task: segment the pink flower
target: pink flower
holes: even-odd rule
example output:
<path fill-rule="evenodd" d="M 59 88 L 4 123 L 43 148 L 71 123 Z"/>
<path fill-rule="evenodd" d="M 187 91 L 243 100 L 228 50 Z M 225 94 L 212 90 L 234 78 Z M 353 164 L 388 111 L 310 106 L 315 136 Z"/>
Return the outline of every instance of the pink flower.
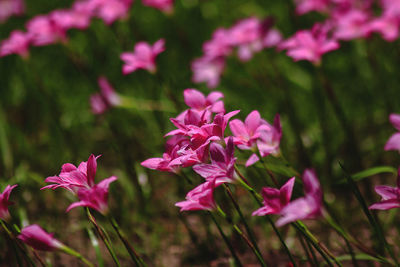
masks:
<path fill-rule="evenodd" d="M 314 170 L 308 169 L 303 172 L 303 185 L 305 196 L 297 199 L 291 202 L 284 207 L 281 211 L 281 217 L 276 223 L 277 226 L 282 226 L 288 223 L 293 222 L 297 220 L 310 219 L 314 219 L 322 215 L 322 193 L 319 182 Z"/>
<path fill-rule="evenodd" d="M 128 52 L 122 53 L 120 57 L 125 63 L 122 70 L 123 74 L 128 74 L 137 70 L 138 69 L 143 69 L 147 70 L 152 73 L 156 72 L 156 67 L 155 62 L 156 56 L 165 50 L 165 43 L 164 39 L 160 39 L 151 46 L 145 42 L 140 42 L 135 45 L 133 53 Z"/>
<path fill-rule="evenodd" d="M 89 188 L 95 185 L 94 181 L 97 168 L 97 163 L 96 161 L 99 156 L 95 157 L 92 153 L 87 162 L 81 162 L 78 167 L 70 163 L 63 164 L 60 174 L 56 176 L 47 177 L 45 182 L 50 183 L 54 183 L 40 189 L 45 189 L 49 188 L 53 190 L 60 187 L 64 188 L 76 194 L 80 188 Z"/>
<path fill-rule="evenodd" d="M 370 19 L 370 15 L 365 11 L 356 9 L 352 9 L 346 12 L 337 12 L 333 15 L 334 33 L 334 37 L 341 40 L 350 40 L 360 38 L 364 38 L 370 35 L 371 30 L 369 25 Z"/>
<path fill-rule="evenodd" d="M 225 112 L 224 105 L 223 101 L 218 99 L 220 99 L 224 97 L 224 96 L 221 92 L 217 92 L 217 91 L 211 93 L 206 97 L 199 91 L 195 89 L 185 89 L 184 92 L 184 100 L 185 102 L 189 107 L 198 111 L 202 111 L 208 109 L 215 113 L 223 113 Z"/>
<path fill-rule="evenodd" d="M 115 21 L 122 18 L 127 17 L 129 13 L 129 10 L 132 4 L 132 0 L 92 0 L 92 5 L 94 5 L 95 6 L 94 11 L 95 15 L 103 20 L 106 24 L 110 25 L 111 24 Z"/>
<path fill-rule="evenodd" d="M 58 26 L 64 30 L 68 30 L 74 28 L 83 30 L 89 27 L 92 14 L 87 8 L 85 9 L 83 5 L 77 2 L 72 9 L 56 10 L 50 13 L 51 20 Z"/>
<path fill-rule="evenodd" d="M 108 191 L 110 183 L 115 181 L 118 177 L 112 176 L 106 179 L 105 179 L 98 184 L 96 184 L 90 188 L 83 188 L 79 189 L 77 194 L 80 201 L 73 203 L 68 207 L 66 211 L 68 212 L 73 208 L 81 206 L 85 207 L 89 207 L 96 210 L 102 214 L 107 216 L 108 210 Z"/>
<path fill-rule="evenodd" d="M 389 117 L 389 119 L 392 124 L 399 132 L 396 133 L 391 136 L 385 145 L 384 149 L 387 151 L 388 150 L 396 150 L 400 152 L 400 114 L 391 114 Z"/>
<path fill-rule="evenodd" d="M 26 227 L 22 229 L 20 235 L 18 235 L 18 238 L 24 242 L 26 244 L 37 250 L 48 251 L 52 251 L 56 250 L 61 249 L 64 245 L 53 237 L 53 234 L 50 234 L 43 230 L 39 225 L 35 224 L 27 226 Z"/>
<path fill-rule="evenodd" d="M 0 0 L 0 23 L 4 23 L 7 19 L 13 15 L 22 15 L 25 11 L 25 5 L 23 0 Z"/>
<path fill-rule="evenodd" d="M 3 220 L 7 221 L 10 219 L 10 215 L 8 209 L 9 206 L 14 204 L 12 203 L 14 202 L 9 201 L 9 199 L 11 192 L 17 185 L 12 185 L 14 186 L 7 185 L 7 186 L 4 190 L 0 195 L 0 219 Z"/>
<path fill-rule="evenodd" d="M 392 16 L 385 14 L 380 17 L 373 20 L 371 22 L 369 26 L 371 31 L 380 33 L 385 40 L 391 42 L 391 41 L 395 41 L 399 36 L 400 24 L 400 16 Z"/>
<path fill-rule="evenodd" d="M 40 15 L 35 17 L 28 22 L 26 26 L 29 36 L 33 45 L 38 46 L 42 46 L 51 44 L 55 43 L 59 41 L 66 41 L 66 34 L 64 29 L 58 25 L 52 20 L 50 15 Z"/>
<path fill-rule="evenodd" d="M 165 13 L 170 14 L 172 13 L 173 9 L 174 0 L 142 0 L 142 4 L 145 6 L 147 6 L 155 8 L 160 10 Z"/>
<path fill-rule="evenodd" d="M 369 209 L 387 210 L 389 209 L 396 208 L 400 208 L 400 167 L 398 170 L 397 186 L 396 187 L 384 186 L 375 186 L 375 191 L 382 197 L 381 201 L 370 206 Z"/>
<path fill-rule="evenodd" d="M 223 57 L 227 56 L 232 53 L 232 48 L 230 32 L 229 30 L 221 28 L 218 28 L 213 34 L 212 39 L 208 41 L 203 44 L 203 50 L 206 56 L 207 57 L 212 58 Z"/>
<path fill-rule="evenodd" d="M 105 77 L 101 76 L 98 80 L 98 83 L 101 90 L 100 93 L 95 94 L 91 95 L 90 100 L 90 102 L 92 113 L 97 114 L 101 114 L 111 107 L 116 106 L 118 106 L 121 102 L 120 96 L 116 93 L 114 89 L 109 82 Z"/>
<path fill-rule="evenodd" d="M 295 181 L 295 177 L 292 177 L 279 189 L 268 187 L 263 187 L 261 194 L 264 200 L 263 202 L 264 206 L 253 212 L 252 215 L 263 216 L 269 214 L 279 214 L 281 211 L 290 201 Z"/>
<path fill-rule="evenodd" d="M 256 142 L 260 135 L 257 131 L 261 125 L 263 123 L 259 111 L 254 110 L 247 116 L 244 123 L 241 120 L 237 119 L 232 120 L 229 124 L 231 130 L 234 136 L 233 139 L 235 144 L 241 149 L 250 149 L 256 145 Z"/>
<path fill-rule="evenodd" d="M 234 176 L 235 171 L 234 166 L 236 159 L 234 156 L 234 148 L 233 139 L 231 136 L 228 140 L 225 150 L 220 144 L 215 143 L 211 143 L 210 148 L 210 152 L 211 164 L 200 164 L 193 166 L 193 170 L 208 181 L 215 180 L 215 185 L 217 186 L 221 184 L 226 182 L 231 183 L 235 182 L 236 178 Z"/>
<path fill-rule="evenodd" d="M 261 120 L 261 123 L 257 129 L 257 134 L 252 138 L 257 137 L 256 144 L 261 156 L 265 157 L 269 155 L 278 155 L 280 152 L 280 142 L 282 135 L 282 129 L 280 121 L 280 117 L 278 113 L 275 117 L 273 125 L 270 125 L 266 120 Z M 259 160 L 259 158 L 256 154 L 252 154 L 246 163 L 246 167 L 250 166 Z"/>
<path fill-rule="evenodd" d="M 174 205 L 181 208 L 180 212 L 181 211 L 192 210 L 205 210 L 212 211 L 216 209 L 216 204 L 214 199 L 213 194 L 215 187 L 215 180 L 211 180 L 201 184 L 189 192 L 186 196 L 186 200 L 177 203 Z"/>
<path fill-rule="evenodd" d="M 339 48 L 339 43 L 334 39 L 328 39 L 328 32 L 325 26 L 319 24 L 315 24 L 311 30 L 303 30 L 299 31 L 292 37 L 283 42 L 278 46 L 282 50 L 288 50 L 287 55 L 291 57 L 296 61 L 303 60 L 307 60 L 315 64 L 319 64 L 321 60 L 321 56 L 327 52 L 335 50 Z"/>
<path fill-rule="evenodd" d="M 192 81 L 196 83 L 206 82 L 209 88 L 214 88 L 218 85 L 220 81 L 220 77 L 225 67 L 225 62 L 224 58 L 220 57 L 214 58 L 207 57 L 203 57 L 194 60 L 191 65 L 193 73 Z"/>
<path fill-rule="evenodd" d="M 11 32 L 11 34 L 9 38 L 1 42 L 0 49 L 0 57 L 1 57 L 12 54 L 17 54 L 24 58 L 26 58 L 29 56 L 29 52 L 30 36 L 22 31 L 15 30 Z"/>
<path fill-rule="evenodd" d="M 231 28 L 229 33 L 231 45 L 236 46 L 250 43 L 260 38 L 261 32 L 261 22 L 258 18 L 254 17 L 250 17 L 239 21 Z"/>
<path fill-rule="evenodd" d="M 295 0 L 296 6 L 296 13 L 300 15 L 313 11 L 322 12 L 327 12 L 330 4 L 331 4 L 331 0 Z"/>

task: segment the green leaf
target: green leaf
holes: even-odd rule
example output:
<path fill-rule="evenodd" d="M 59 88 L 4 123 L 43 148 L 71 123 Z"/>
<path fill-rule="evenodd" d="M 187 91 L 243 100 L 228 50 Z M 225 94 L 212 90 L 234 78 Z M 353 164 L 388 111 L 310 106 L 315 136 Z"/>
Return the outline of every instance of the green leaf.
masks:
<path fill-rule="evenodd" d="M 397 173 L 397 169 L 393 167 L 389 166 L 377 166 L 379 167 L 375 167 L 367 169 L 352 175 L 351 177 L 353 181 L 358 181 L 371 176 L 383 173 L 390 173 L 395 174 Z M 343 179 L 339 181 L 338 184 L 342 184 L 346 183 L 346 179 Z"/>

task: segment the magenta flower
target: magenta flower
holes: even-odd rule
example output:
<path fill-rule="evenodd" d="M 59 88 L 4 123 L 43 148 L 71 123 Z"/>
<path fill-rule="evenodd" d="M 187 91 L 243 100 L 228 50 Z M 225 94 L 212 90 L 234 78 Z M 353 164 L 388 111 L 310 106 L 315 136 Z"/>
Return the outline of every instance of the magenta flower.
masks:
<path fill-rule="evenodd" d="M 77 194 L 80 201 L 73 203 L 68 207 L 66 211 L 68 212 L 73 208 L 81 206 L 85 207 L 89 207 L 96 210 L 102 214 L 107 216 L 108 210 L 108 191 L 110 183 L 115 181 L 118 177 L 112 176 L 106 179 L 105 179 L 98 184 L 96 184 L 90 188 L 82 188 L 78 190 Z"/>
<path fill-rule="evenodd" d="M 88 9 L 85 9 L 83 5 L 79 1 L 72 9 L 56 10 L 50 13 L 51 20 L 58 26 L 64 30 L 68 30 L 74 28 L 83 30 L 89 27 L 92 14 Z"/>
<path fill-rule="evenodd" d="M 393 16 L 386 14 L 385 14 L 380 17 L 373 20 L 371 22 L 369 26 L 371 31 L 380 33 L 385 40 L 390 42 L 394 41 L 399 37 L 400 25 L 400 16 Z"/>
<path fill-rule="evenodd" d="M 14 202 L 9 201 L 9 199 L 11 192 L 17 185 L 12 185 L 14 186 L 7 185 L 7 186 L 4 190 L 0 195 L 0 219 L 3 220 L 7 221 L 10 219 L 10 215 L 8 209 L 9 206 L 14 204 L 12 203 Z"/>
<path fill-rule="evenodd" d="M 220 57 L 213 58 L 207 57 L 202 57 L 194 60 L 191 65 L 193 73 L 192 81 L 196 83 L 206 82 L 209 88 L 214 88 L 218 85 L 220 81 L 220 77 L 225 67 L 225 62 L 224 58 Z"/>
<path fill-rule="evenodd" d="M 341 40 L 351 40 L 359 38 L 364 38 L 369 36 L 371 32 L 370 25 L 370 16 L 367 11 L 355 9 L 352 9 L 346 12 L 337 12 L 333 15 L 334 33 L 334 38 Z"/>
<path fill-rule="evenodd" d="M 281 211 L 281 217 L 276 223 L 277 226 L 282 226 L 288 223 L 293 222 L 299 220 L 310 219 L 314 219 L 322 215 L 322 193 L 319 182 L 314 170 L 308 169 L 303 172 L 303 185 L 305 196 L 297 199 L 291 202 L 284 207 Z"/>
<path fill-rule="evenodd" d="M 389 119 L 392 124 L 399 132 L 396 133 L 391 136 L 385 145 L 384 149 L 387 151 L 388 150 L 396 150 L 400 152 L 400 114 L 391 114 L 389 117 Z"/>
<path fill-rule="evenodd" d="M 164 39 L 161 39 L 156 42 L 152 46 L 145 42 L 140 42 L 135 45 L 133 53 L 129 52 L 122 53 L 120 56 L 121 60 L 123 60 L 125 64 L 123 67 L 122 71 L 125 75 L 135 71 L 138 69 L 143 69 L 147 70 L 152 73 L 156 73 L 156 67 L 155 62 L 156 56 L 165 50 L 165 43 Z"/>
<path fill-rule="evenodd" d="M 94 6 L 94 12 L 96 16 L 100 18 L 108 25 L 112 24 L 113 22 L 117 20 L 128 16 L 129 12 L 129 10 L 132 4 L 132 0 L 93 0 L 91 1 Z"/>
<path fill-rule="evenodd" d="M 108 109 L 114 106 L 118 106 L 121 102 L 121 100 L 120 96 L 116 93 L 114 89 L 109 82 L 105 77 L 101 76 L 98 80 L 98 83 L 101 90 L 100 93 L 95 94 L 91 95 L 90 100 L 90 102 L 92 113 L 97 114 L 102 114 Z"/>
<path fill-rule="evenodd" d="M 96 161 L 99 156 L 95 157 L 92 153 L 87 162 L 81 162 L 78 167 L 70 163 L 63 164 L 60 174 L 57 176 L 46 177 L 45 182 L 50 183 L 54 183 L 40 189 L 45 189 L 49 188 L 53 190 L 60 187 L 64 188 L 76 194 L 80 188 L 90 188 L 95 185 L 94 180 L 97 168 L 97 163 Z"/>
<path fill-rule="evenodd" d="M 43 230 L 39 225 L 35 224 L 27 226 L 26 227 L 22 229 L 20 235 L 18 235 L 18 238 L 24 242 L 26 244 L 37 250 L 48 251 L 52 251 L 60 249 L 64 246 L 63 244 L 53 237 L 53 234 L 50 234 Z"/>
<path fill-rule="evenodd" d="M 22 15 L 25 11 L 25 5 L 23 0 L 0 0 L 0 23 L 4 23 L 7 19 L 13 15 Z"/>
<path fill-rule="evenodd" d="M 375 191 L 382 197 L 381 201 L 370 206 L 369 209 L 387 210 L 389 209 L 396 208 L 400 208 L 400 167 L 398 170 L 397 186 L 396 187 L 384 186 L 375 186 Z"/>
<path fill-rule="evenodd" d="M 261 194 L 264 200 L 263 203 L 264 206 L 253 212 L 252 215 L 262 216 L 270 214 L 277 214 L 281 213 L 281 211 L 290 201 L 295 181 L 295 177 L 292 177 L 279 189 L 268 187 L 263 187 Z"/>
<path fill-rule="evenodd" d="M 259 111 L 254 110 L 247 116 L 244 123 L 241 120 L 237 119 L 232 120 L 229 124 L 231 130 L 234 136 L 233 139 L 235 144 L 241 149 L 250 149 L 256 146 L 256 142 L 260 135 L 257 131 L 262 124 L 262 120 Z"/>
<path fill-rule="evenodd" d="M 200 164 L 193 166 L 193 170 L 208 181 L 215 180 L 215 185 L 217 186 L 221 184 L 226 182 L 231 183 L 235 182 L 236 178 L 234 176 L 235 173 L 234 166 L 236 159 L 234 156 L 234 148 L 233 139 L 231 136 L 228 140 L 225 150 L 220 144 L 215 143 L 211 143 L 210 148 L 210 152 L 211 164 Z"/>
<path fill-rule="evenodd" d="M 225 113 L 224 104 L 222 100 L 218 100 L 224 97 L 223 93 L 215 91 L 216 92 L 212 92 L 206 97 L 199 91 L 195 89 L 185 89 L 184 92 L 184 100 L 185 102 L 189 107 L 198 111 L 202 111 L 206 109 L 210 109 L 212 113 Z"/>
<path fill-rule="evenodd" d="M 322 12 L 327 12 L 330 4 L 331 4 L 331 0 L 295 0 L 296 6 L 296 13 L 300 15 L 313 11 Z"/>
<path fill-rule="evenodd" d="M 311 30 L 303 30 L 296 32 L 294 36 L 284 41 L 279 45 L 279 49 L 284 50 L 288 50 L 287 55 L 291 57 L 296 61 L 303 60 L 307 60 L 315 64 L 319 64 L 321 60 L 322 55 L 330 51 L 337 50 L 339 47 L 339 43 L 334 39 L 328 37 L 327 26 L 319 24 L 315 24 Z"/>
<path fill-rule="evenodd" d="M 39 15 L 30 20 L 26 25 L 27 31 L 33 45 L 38 46 L 42 46 L 51 44 L 55 43 L 59 41 L 66 41 L 66 34 L 64 29 L 58 25 L 52 20 L 50 15 Z"/>
<path fill-rule="evenodd" d="M 180 211 L 193 210 L 206 210 L 211 211 L 216 210 L 217 206 L 214 199 L 213 194 L 215 187 L 215 180 L 210 180 L 198 186 L 189 192 L 186 196 L 186 200 L 176 203 L 175 206 L 180 207 Z"/>
<path fill-rule="evenodd" d="M 230 30 L 229 37 L 230 35 L 231 40 L 231 44 L 234 46 L 250 43 L 260 38 L 261 32 L 261 23 L 259 19 L 255 17 L 251 17 L 249 18 L 243 19 L 237 22 Z"/>
<path fill-rule="evenodd" d="M 9 38 L 1 42 L 0 47 L 0 57 L 1 57 L 12 54 L 17 54 L 26 59 L 29 55 L 30 36 L 22 31 L 15 30 L 13 31 L 12 31 Z"/>
<path fill-rule="evenodd" d="M 275 117 L 273 125 L 270 125 L 266 120 L 261 120 L 261 123 L 257 129 L 257 132 L 255 136 L 257 136 L 256 144 L 260 154 L 263 158 L 269 155 L 278 155 L 280 152 L 280 142 L 282 135 L 282 129 L 280 121 L 280 117 L 278 113 Z M 260 159 L 254 152 L 246 162 L 246 167 L 247 167 L 255 163 Z"/>
<path fill-rule="evenodd" d="M 174 0 L 142 0 L 142 5 L 152 7 L 158 9 L 167 14 L 171 14 L 173 12 L 173 8 Z"/>
<path fill-rule="evenodd" d="M 213 34 L 212 39 L 208 41 L 203 44 L 203 50 L 206 56 L 206 57 L 210 58 L 225 57 L 231 54 L 232 50 L 230 31 L 226 29 L 220 28 L 218 28 Z"/>

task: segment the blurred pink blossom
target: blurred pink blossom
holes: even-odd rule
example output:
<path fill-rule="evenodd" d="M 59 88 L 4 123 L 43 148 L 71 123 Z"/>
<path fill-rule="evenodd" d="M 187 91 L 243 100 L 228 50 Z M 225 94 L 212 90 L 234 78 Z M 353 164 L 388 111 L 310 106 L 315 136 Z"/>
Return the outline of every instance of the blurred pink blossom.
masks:
<path fill-rule="evenodd" d="M 296 6 L 296 13 L 300 15 L 313 11 L 322 12 L 327 12 L 330 4 L 331 4 L 331 0 L 295 0 Z"/>
<path fill-rule="evenodd" d="M 30 36 L 27 34 L 23 32 L 18 30 L 13 30 L 15 31 L 12 31 L 9 38 L 5 40 L 2 41 L 0 45 L 0 57 L 1 57 L 12 54 L 17 54 L 26 59 L 29 55 Z"/>
<path fill-rule="evenodd" d="M 0 0 L 0 23 L 1 23 L 5 22 L 8 18 L 14 15 L 20 15 L 24 14 L 25 10 L 25 5 L 23 0 Z"/>
<path fill-rule="evenodd" d="M 264 187 L 261 192 L 261 194 L 264 200 L 263 203 L 264 206 L 253 212 L 252 215 L 262 216 L 270 214 L 279 214 L 284 207 L 290 202 L 291 197 L 295 181 L 295 177 L 292 177 L 279 189 L 268 187 Z"/>
<path fill-rule="evenodd" d="M 221 57 L 213 58 L 204 57 L 193 60 L 191 66 L 193 73 L 192 81 L 196 83 L 206 82 L 209 88 L 215 88 L 219 83 L 221 75 L 225 67 L 225 60 Z"/>
<path fill-rule="evenodd" d="M 125 64 L 123 66 L 122 72 L 126 75 L 139 69 L 143 69 L 147 70 L 152 73 L 156 72 L 155 60 L 158 54 L 159 54 L 165 50 L 165 40 L 161 39 L 156 42 L 152 46 L 145 42 L 140 42 L 136 44 L 134 48 L 134 52 L 125 52 L 120 55 L 121 60 L 123 60 Z"/>
<path fill-rule="evenodd" d="M 145 6 L 147 6 L 155 8 L 160 10 L 165 13 L 170 14 L 173 12 L 173 8 L 174 0 L 142 0 L 142 4 Z"/>
<path fill-rule="evenodd" d="M 369 209 L 387 210 L 389 209 L 396 208 L 400 208 L 400 167 L 398 170 L 398 174 L 397 183 L 396 187 L 384 186 L 375 186 L 375 191 L 382 197 L 381 201 L 374 204 L 369 207 Z"/>
<path fill-rule="evenodd" d="M 296 61 L 303 60 L 307 60 L 315 64 L 319 64 L 321 60 L 322 55 L 328 52 L 339 49 L 340 44 L 333 38 L 328 38 L 328 31 L 325 25 L 320 24 L 316 23 L 311 30 L 301 30 L 295 33 L 295 35 L 284 41 L 279 45 L 279 49 L 283 50 L 287 50 L 287 55 L 291 57 Z"/>
<path fill-rule="evenodd" d="M 392 124 L 397 131 L 398 129 L 398 132 L 392 135 L 389 139 L 385 145 L 384 149 L 387 151 L 388 150 L 396 150 L 400 152 L 400 114 L 391 114 L 389 117 L 389 119 Z"/>
<path fill-rule="evenodd" d="M 7 221 L 10 219 L 10 215 L 8 209 L 9 206 L 14 204 L 13 202 L 9 201 L 9 199 L 11 192 L 17 185 L 11 185 L 13 186 L 8 185 L 7 186 L 4 190 L 0 195 L 0 219 L 3 220 Z"/>
<path fill-rule="evenodd" d="M 360 9 L 352 9 L 346 12 L 337 12 L 332 15 L 333 19 L 332 17 L 334 27 L 333 34 L 334 38 L 341 40 L 351 40 L 359 38 L 364 38 L 369 36 L 371 32 L 370 25 L 371 16 L 368 12 Z"/>
<path fill-rule="evenodd" d="M 31 43 L 36 46 L 43 46 L 55 43 L 59 41 L 66 41 L 66 33 L 64 29 L 53 20 L 52 20 L 50 15 L 39 15 L 30 20 L 26 25 L 28 35 L 31 40 Z"/>
<path fill-rule="evenodd" d="M 121 104 L 121 100 L 120 96 L 116 93 L 114 89 L 109 82 L 105 77 L 101 76 L 98 80 L 98 83 L 101 91 L 98 93 L 91 95 L 90 100 L 90 102 L 92 113 L 97 114 L 101 114 L 111 107 L 120 105 Z"/>
<path fill-rule="evenodd" d="M 50 234 L 45 231 L 37 224 L 27 226 L 22 229 L 20 234 L 18 236 L 19 239 L 36 250 L 49 251 L 53 251 L 59 249 L 61 249 L 64 245 L 52 236 L 54 234 Z"/>
<path fill-rule="evenodd" d="M 129 13 L 129 11 L 133 1 L 131 0 L 90 0 L 90 2 L 94 11 L 95 16 L 96 16 L 102 19 L 105 23 L 109 25 L 113 23 L 114 21 L 127 17 Z"/>
<path fill-rule="evenodd" d="M 288 223 L 293 222 L 299 220 L 310 219 L 314 219 L 322 215 L 322 191 L 317 177 L 314 170 L 310 169 L 306 169 L 303 174 L 303 185 L 305 196 L 297 199 L 291 202 L 284 207 L 281 211 L 281 216 L 276 223 L 277 226 L 282 226 Z"/>

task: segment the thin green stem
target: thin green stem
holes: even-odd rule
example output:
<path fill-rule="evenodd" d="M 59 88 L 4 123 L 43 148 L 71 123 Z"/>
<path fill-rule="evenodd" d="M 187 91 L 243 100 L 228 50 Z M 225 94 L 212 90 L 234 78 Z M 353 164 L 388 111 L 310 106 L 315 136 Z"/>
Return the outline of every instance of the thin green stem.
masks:
<path fill-rule="evenodd" d="M 306 239 L 307 244 L 305 243 L 304 238 L 301 233 L 302 232 L 298 231 L 298 238 L 303 249 L 307 257 L 309 263 L 314 266 L 317 267 L 318 267 L 318 263 L 316 260 L 314 252 L 311 248 L 310 250 L 310 245 L 308 241 Z"/>
<path fill-rule="evenodd" d="M 116 266 L 121 267 L 121 266 L 117 257 L 112 247 L 111 243 L 107 237 L 106 238 L 104 230 L 97 224 L 97 223 L 95 219 L 92 215 L 89 210 L 89 208 L 86 208 L 86 213 L 89 220 L 93 225 L 100 237 L 103 241 L 106 247 L 114 261 L 116 265 Z"/>
<path fill-rule="evenodd" d="M 93 266 L 95 265 L 90 262 L 78 252 L 67 246 L 63 245 L 61 248 L 61 251 L 65 252 L 65 253 L 75 257 L 79 259 L 88 266 L 91 267 L 95 267 Z"/>
<path fill-rule="evenodd" d="M 94 234 L 92 230 L 92 229 L 89 228 L 91 227 L 87 227 L 87 231 L 91 242 L 93 247 L 94 247 L 97 259 L 97 263 L 99 267 L 103 267 L 104 265 L 104 264 L 101 251 L 100 249 L 98 240 Z"/>
<path fill-rule="evenodd" d="M 138 267 L 141 266 L 147 266 L 139 255 L 135 250 L 134 248 L 127 239 L 125 235 L 114 218 L 111 216 L 108 217 L 108 218 L 110 222 L 120 239 L 123 243 L 129 254 L 130 254 L 131 258 Z"/>
<path fill-rule="evenodd" d="M 261 253 L 254 236 L 240 208 L 240 207 L 234 198 L 231 189 L 225 184 L 223 184 L 224 188 L 232 202 L 240 217 L 242 222 L 243 223 L 248 234 L 251 242 L 253 244 L 254 248 L 259 255 L 261 255 Z M 260 257 L 260 262 L 264 267 L 265 265 L 265 263 L 262 257 Z"/>
<path fill-rule="evenodd" d="M 229 241 L 218 222 L 214 216 L 212 212 L 208 212 L 210 215 L 223 239 L 231 253 L 236 263 L 237 267 L 241 267 L 243 266 L 237 255 Z"/>

